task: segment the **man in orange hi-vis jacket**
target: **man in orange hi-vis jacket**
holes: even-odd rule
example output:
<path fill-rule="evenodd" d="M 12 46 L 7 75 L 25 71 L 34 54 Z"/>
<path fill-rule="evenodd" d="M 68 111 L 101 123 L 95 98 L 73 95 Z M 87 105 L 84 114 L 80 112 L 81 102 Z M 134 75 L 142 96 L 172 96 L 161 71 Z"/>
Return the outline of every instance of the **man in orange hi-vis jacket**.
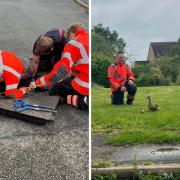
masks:
<path fill-rule="evenodd" d="M 108 77 L 112 93 L 112 104 L 124 104 L 124 91 L 128 90 L 126 91 L 128 92 L 127 99 L 127 104 L 132 106 L 135 95 L 135 94 L 137 90 L 137 86 L 134 84 L 133 79 L 134 81 L 134 76 L 130 69 L 130 67 L 124 64 L 124 53 L 121 51 L 119 51 L 116 57 L 115 62 L 115 63 L 109 66 L 108 69 Z"/>
<path fill-rule="evenodd" d="M 81 23 L 74 23 L 67 29 L 66 37 L 69 41 L 65 46 L 62 54 L 62 58 L 57 62 L 52 71 L 48 74 L 36 80 L 36 84 L 42 87 L 48 87 L 53 86 L 49 91 L 51 95 L 58 95 L 62 97 L 67 97 L 67 103 L 76 107 L 80 109 L 84 109 L 88 107 L 89 85 L 89 35 L 86 31 L 84 27 Z"/>
<path fill-rule="evenodd" d="M 20 89 L 17 89 L 18 85 L 20 81 L 21 76 L 23 72 L 24 66 L 20 59 L 13 53 L 11 52 L 2 50 L 1 52 L 0 50 L 0 82 L 3 83 L 4 81 L 5 85 L 5 96 L 8 97 L 18 99 L 22 98 L 29 90 L 25 87 L 21 87 Z"/>

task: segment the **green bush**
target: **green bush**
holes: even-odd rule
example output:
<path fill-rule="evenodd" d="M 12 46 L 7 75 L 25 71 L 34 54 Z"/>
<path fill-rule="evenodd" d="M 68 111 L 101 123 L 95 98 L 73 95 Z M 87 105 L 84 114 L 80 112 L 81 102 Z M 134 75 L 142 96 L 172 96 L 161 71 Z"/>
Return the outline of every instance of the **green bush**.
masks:
<path fill-rule="evenodd" d="M 107 70 L 109 65 L 112 64 L 112 58 L 110 57 L 98 54 L 94 54 L 92 57 L 92 79 L 93 83 L 99 84 L 100 85 L 104 87 L 109 87 L 109 83 L 107 77 L 107 72 L 108 74 Z"/>
<path fill-rule="evenodd" d="M 117 179 L 117 174 L 113 173 L 109 173 L 102 176 L 100 175 L 94 175 L 92 178 L 92 180 L 117 180 L 118 178 Z"/>
<path fill-rule="evenodd" d="M 160 86 L 175 85 L 179 85 L 180 83 L 180 61 L 176 59 L 178 58 L 172 57 L 162 57 L 158 59 L 157 59 L 155 63 L 149 63 L 142 65 L 135 65 L 132 70 L 134 73 L 136 81 L 136 84 L 139 86 Z"/>
<path fill-rule="evenodd" d="M 146 73 L 139 75 L 139 76 L 136 83 L 137 83 L 138 86 L 162 86 L 169 85 L 171 84 L 171 80 L 167 78 L 164 77 L 162 73 L 160 68 L 155 66 L 150 66 L 148 71 Z"/>

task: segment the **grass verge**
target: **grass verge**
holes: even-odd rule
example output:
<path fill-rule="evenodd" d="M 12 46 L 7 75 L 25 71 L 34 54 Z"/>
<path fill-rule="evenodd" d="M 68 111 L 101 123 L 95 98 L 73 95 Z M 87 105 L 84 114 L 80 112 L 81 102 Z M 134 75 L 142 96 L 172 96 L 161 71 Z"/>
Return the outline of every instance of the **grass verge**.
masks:
<path fill-rule="evenodd" d="M 180 86 L 168 86 L 164 87 L 142 87 L 138 88 L 138 90 L 134 104 L 135 105 L 130 106 L 126 105 L 112 105 L 110 101 L 110 96 L 111 94 L 110 89 L 106 89 L 101 87 L 96 87 L 92 89 L 92 131 L 95 133 L 104 133 L 108 134 L 107 143 L 116 146 L 126 144 L 135 144 L 146 143 L 151 144 L 172 143 L 170 144 L 180 143 Z M 146 98 L 147 96 L 151 96 L 153 102 L 159 104 L 160 110 L 156 112 L 152 112 L 148 110 L 147 106 L 148 102 Z M 144 109 L 144 113 L 140 112 Z"/>

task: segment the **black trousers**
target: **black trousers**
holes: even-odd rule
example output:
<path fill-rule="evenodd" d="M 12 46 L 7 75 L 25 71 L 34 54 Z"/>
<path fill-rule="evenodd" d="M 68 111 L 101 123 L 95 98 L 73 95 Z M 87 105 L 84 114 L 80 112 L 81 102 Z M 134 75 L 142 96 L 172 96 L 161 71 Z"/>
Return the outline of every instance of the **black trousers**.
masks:
<path fill-rule="evenodd" d="M 86 104 L 84 100 L 85 96 L 83 95 L 82 95 L 78 92 L 71 86 L 71 82 L 74 78 L 75 77 L 71 77 L 61 82 L 54 84 L 50 90 L 49 89 L 49 94 L 52 95 L 56 95 L 66 98 L 68 94 L 69 95 L 78 95 L 78 98 L 77 105 L 79 109 L 86 109 L 88 107 L 87 102 Z"/>
<path fill-rule="evenodd" d="M 0 85 L 0 93 L 5 92 L 5 88 L 6 86 L 5 82 L 1 82 Z"/>
<path fill-rule="evenodd" d="M 59 83 L 54 84 L 50 90 L 49 89 L 49 94 L 52 95 L 57 95 L 63 97 L 67 97 L 67 95 L 82 95 L 74 89 L 73 88 L 71 85 L 71 81 L 75 78 L 71 77 L 69 78 L 68 78 L 65 80 Z"/>
<path fill-rule="evenodd" d="M 118 90 L 112 93 L 112 104 L 118 104 L 116 105 L 120 104 L 124 104 L 124 93 L 125 92 L 121 91 L 121 87 L 119 88 L 118 89 Z M 135 96 L 137 90 L 137 86 L 135 84 L 129 85 L 127 81 L 124 86 L 126 87 L 128 93 L 127 100 L 132 101 L 134 100 L 134 96 Z"/>

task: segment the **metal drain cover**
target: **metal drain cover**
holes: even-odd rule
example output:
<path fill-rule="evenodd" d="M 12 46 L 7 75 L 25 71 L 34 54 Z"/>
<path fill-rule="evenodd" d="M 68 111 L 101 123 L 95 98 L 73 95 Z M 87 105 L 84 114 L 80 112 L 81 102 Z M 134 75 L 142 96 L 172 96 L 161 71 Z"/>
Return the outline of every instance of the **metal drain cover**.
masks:
<path fill-rule="evenodd" d="M 39 124 L 43 124 L 47 122 L 53 122 L 55 119 L 56 113 L 42 111 L 30 110 L 26 110 L 20 113 L 15 111 L 14 106 L 15 100 L 13 99 L 8 99 L 1 97 L 0 100 L 0 114 L 12 117 L 18 119 L 30 122 Z M 58 104 L 60 98 L 57 96 L 50 96 L 46 94 L 48 93 L 39 93 L 31 95 L 30 95 L 22 99 L 27 103 L 36 104 L 40 105 L 44 105 L 49 107 L 56 108 L 56 107 Z"/>

